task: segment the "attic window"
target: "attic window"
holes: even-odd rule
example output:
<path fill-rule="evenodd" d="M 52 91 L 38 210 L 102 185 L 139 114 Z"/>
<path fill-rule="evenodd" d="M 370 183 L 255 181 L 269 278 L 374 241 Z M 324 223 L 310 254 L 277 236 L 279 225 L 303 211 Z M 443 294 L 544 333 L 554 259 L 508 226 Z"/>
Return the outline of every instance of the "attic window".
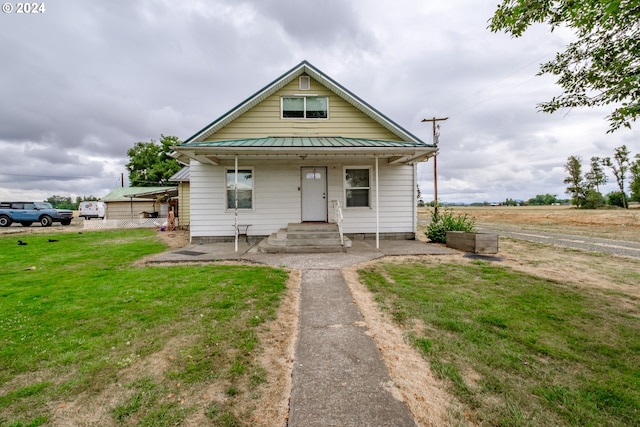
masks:
<path fill-rule="evenodd" d="M 302 90 L 310 90 L 310 77 L 308 76 L 300 76 L 299 81 L 299 89 Z"/>
<path fill-rule="evenodd" d="M 282 118 L 303 119 L 324 119 L 328 118 L 328 97 L 318 96 L 297 96 L 293 97 L 282 97 Z"/>

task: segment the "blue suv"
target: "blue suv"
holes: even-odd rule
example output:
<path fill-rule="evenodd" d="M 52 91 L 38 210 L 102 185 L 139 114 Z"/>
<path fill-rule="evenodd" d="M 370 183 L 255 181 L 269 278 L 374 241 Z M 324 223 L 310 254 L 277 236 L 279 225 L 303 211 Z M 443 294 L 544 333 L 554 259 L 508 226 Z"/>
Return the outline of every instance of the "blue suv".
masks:
<path fill-rule="evenodd" d="M 0 202 L 0 227 L 9 227 L 14 221 L 26 227 L 31 226 L 34 222 L 38 222 L 44 227 L 51 226 L 54 222 L 58 222 L 63 225 L 69 225 L 73 218 L 73 211 L 56 209 L 48 202 Z"/>

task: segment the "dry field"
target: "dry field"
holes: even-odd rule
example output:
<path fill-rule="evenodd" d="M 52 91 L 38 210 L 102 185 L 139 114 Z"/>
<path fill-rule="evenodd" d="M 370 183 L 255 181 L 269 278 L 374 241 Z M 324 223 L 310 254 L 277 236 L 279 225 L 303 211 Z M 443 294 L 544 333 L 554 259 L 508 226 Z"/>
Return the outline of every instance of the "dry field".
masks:
<path fill-rule="evenodd" d="M 622 293 L 619 303 L 624 304 L 640 299 L 640 264 L 637 257 L 620 256 L 510 239 L 500 238 L 498 255 L 503 259 L 499 264 L 521 271 L 538 276 L 582 287 L 588 292 L 592 289 L 605 289 L 617 291 Z M 476 219 L 476 225 L 505 230 L 518 230 L 541 231 L 640 242 L 640 209 L 581 210 L 563 206 L 551 207 L 454 207 L 454 213 L 466 214 Z M 419 230 L 426 230 L 426 223 L 430 217 L 430 211 L 426 209 L 419 212 L 420 223 Z M 461 254 L 448 257 L 439 257 L 439 261 L 469 262 Z"/>
<path fill-rule="evenodd" d="M 566 206 L 516 207 L 455 207 L 453 212 L 466 214 L 476 218 L 478 225 L 499 225 L 508 228 L 516 227 L 523 230 L 536 230 L 608 238 L 621 240 L 640 241 L 640 209 L 610 209 L 594 210 L 578 209 Z M 425 211 L 421 212 L 428 217 L 429 213 Z"/>

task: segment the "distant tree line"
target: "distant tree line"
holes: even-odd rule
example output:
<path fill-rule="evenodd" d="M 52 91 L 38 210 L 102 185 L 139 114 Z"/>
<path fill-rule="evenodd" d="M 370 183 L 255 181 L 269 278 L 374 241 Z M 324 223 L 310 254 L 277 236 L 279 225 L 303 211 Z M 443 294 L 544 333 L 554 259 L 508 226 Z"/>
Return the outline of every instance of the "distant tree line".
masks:
<path fill-rule="evenodd" d="M 569 199 L 559 199 L 556 195 L 548 194 L 540 194 L 527 200 L 517 200 L 509 198 L 502 202 L 491 202 L 487 201 L 468 203 L 438 203 L 439 207 L 448 206 L 533 206 L 556 205 L 567 205 L 570 203 Z M 418 207 L 434 207 L 434 201 L 425 202 L 419 198 Z"/>
<path fill-rule="evenodd" d="M 507 206 L 539 206 L 554 205 L 567 204 L 570 202 L 566 199 L 559 199 L 556 195 L 548 194 L 539 194 L 534 197 L 527 200 L 518 200 L 507 198 L 504 202 L 496 203 L 491 203 L 486 201 L 481 203 L 473 203 L 470 205 L 483 206 L 490 206 L 494 205 Z"/>
<path fill-rule="evenodd" d="M 99 198 L 92 196 L 77 196 L 74 201 L 71 197 L 57 196 L 59 195 L 54 195 L 44 200 L 50 203 L 54 208 L 59 209 L 64 209 L 77 210 L 81 201 L 88 200 L 99 200 Z"/>
<path fill-rule="evenodd" d="M 569 156 L 564 170 L 569 174 L 563 181 L 567 186 L 566 192 L 571 195 L 571 203 L 580 208 L 594 209 L 606 204 L 628 208 L 629 201 L 635 201 L 640 202 L 640 154 L 636 154 L 633 158 L 626 146 L 622 146 L 614 149 L 614 156 L 602 158 L 592 156 L 588 172 L 583 174 L 581 157 L 575 155 Z M 610 169 L 618 187 L 618 191 L 611 192 L 605 196 L 601 194 L 600 187 L 607 183 L 608 178 L 605 172 L 606 168 Z M 626 194 L 629 189 L 630 195 Z"/>

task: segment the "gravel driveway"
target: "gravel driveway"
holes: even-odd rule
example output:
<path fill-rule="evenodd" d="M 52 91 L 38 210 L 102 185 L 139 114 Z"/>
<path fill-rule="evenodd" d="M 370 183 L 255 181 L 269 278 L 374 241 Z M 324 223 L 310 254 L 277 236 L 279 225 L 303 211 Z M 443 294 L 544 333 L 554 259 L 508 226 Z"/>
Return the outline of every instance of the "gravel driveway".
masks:
<path fill-rule="evenodd" d="M 478 231 L 498 234 L 501 237 L 559 246 L 583 250 L 599 252 L 632 257 L 640 257 L 640 242 L 626 241 L 584 236 L 580 235 L 564 234 L 530 230 L 522 230 L 517 227 L 502 226 L 498 227 L 494 224 L 488 225 L 478 224 L 475 225 Z"/>

